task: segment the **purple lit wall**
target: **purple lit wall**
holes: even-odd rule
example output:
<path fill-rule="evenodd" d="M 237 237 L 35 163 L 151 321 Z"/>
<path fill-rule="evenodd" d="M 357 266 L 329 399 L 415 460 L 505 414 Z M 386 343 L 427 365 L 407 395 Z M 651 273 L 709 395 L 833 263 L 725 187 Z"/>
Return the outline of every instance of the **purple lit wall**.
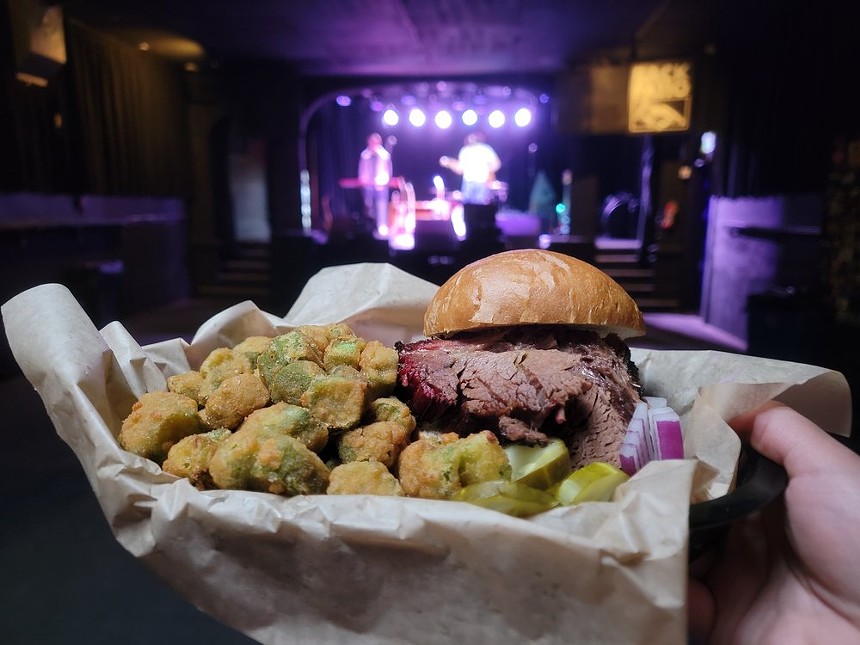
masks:
<path fill-rule="evenodd" d="M 710 202 L 701 312 L 704 320 L 744 341 L 748 340 L 750 322 L 749 299 L 764 296 L 781 299 L 803 299 L 816 290 L 820 264 L 818 255 L 822 214 L 822 200 L 817 194 L 760 198 L 712 198 Z"/>

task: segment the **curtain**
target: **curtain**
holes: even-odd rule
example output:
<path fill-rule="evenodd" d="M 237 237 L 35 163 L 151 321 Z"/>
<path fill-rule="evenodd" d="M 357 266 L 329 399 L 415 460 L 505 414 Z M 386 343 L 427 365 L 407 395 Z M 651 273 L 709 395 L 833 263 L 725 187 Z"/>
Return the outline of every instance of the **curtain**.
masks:
<path fill-rule="evenodd" d="M 367 137 L 373 131 L 372 116 L 363 108 L 341 109 L 332 101 L 322 105 L 312 118 L 307 136 L 309 170 L 316 183 L 314 199 L 314 213 L 323 213 L 323 203 L 327 202 L 333 216 L 347 222 L 355 215 L 361 215 L 363 210 L 361 191 L 356 189 L 344 189 L 337 184 L 341 177 L 356 177 L 360 152 L 367 146 Z"/>
<path fill-rule="evenodd" d="M 183 195 L 187 184 L 188 148 L 185 109 L 179 70 L 168 62 L 94 30 L 71 19 L 66 30 L 69 74 L 74 94 L 74 118 L 75 148 L 86 174 L 81 187 L 83 192 L 112 195 L 149 195 L 158 196 Z"/>
<path fill-rule="evenodd" d="M 33 191 L 51 192 L 54 188 L 65 191 L 74 184 L 74 177 L 71 171 L 66 126 L 62 116 L 66 109 L 65 98 L 66 77 L 63 69 L 52 77 L 46 87 L 26 84 L 16 79 L 18 61 L 14 47 L 13 27 L 8 7 L 5 2 L 0 8 L 0 192 Z"/>
<path fill-rule="evenodd" d="M 74 170 L 71 166 L 68 139 L 63 118 L 63 93 L 57 89 L 63 85 L 63 72 L 52 78 L 48 87 L 29 85 L 14 80 L 8 86 L 10 99 L 7 103 L 8 117 L 2 120 L 10 126 L 9 137 L 3 148 L 0 186 L 0 190 L 9 192 L 23 190 L 31 192 L 61 192 L 71 190 L 75 184 Z"/>
<path fill-rule="evenodd" d="M 187 115 L 179 67 L 70 18 L 65 23 L 67 64 L 49 80 L 47 87 L 29 86 L 17 80 L 12 28 L 8 6 L 0 8 L 0 191 L 114 195 L 187 196 L 189 180 Z"/>
<path fill-rule="evenodd" d="M 841 18 L 824 5 L 768 2 L 751 5 L 724 31 L 726 35 L 716 53 L 721 62 L 712 69 L 723 77 L 714 80 L 723 92 L 722 96 L 711 94 L 723 107 L 721 141 L 715 161 L 715 193 L 729 197 L 760 196 L 823 191 L 834 130 L 833 88 L 836 83 L 849 82 L 849 74 L 841 78 L 840 63 L 833 55 L 835 27 Z"/>

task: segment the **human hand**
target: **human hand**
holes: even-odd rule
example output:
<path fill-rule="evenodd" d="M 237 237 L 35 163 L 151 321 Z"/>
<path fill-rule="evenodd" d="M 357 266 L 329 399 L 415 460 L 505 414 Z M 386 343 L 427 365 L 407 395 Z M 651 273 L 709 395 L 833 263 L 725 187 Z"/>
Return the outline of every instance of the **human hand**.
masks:
<path fill-rule="evenodd" d="M 760 453 L 786 468 L 789 480 L 783 497 L 756 514 L 733 524 L 723 548 L 711 558 L 704 557 L 692 564 L 688 600 L 688 618 L 692 642 L 735 643 L 775 643 L 796 642 L 860 643 L 860 506 L 854 500 L 860 488 L 860 457 L 796 412 L 773 401 L 755 412 L 731 420 L 731 426 Z"/>

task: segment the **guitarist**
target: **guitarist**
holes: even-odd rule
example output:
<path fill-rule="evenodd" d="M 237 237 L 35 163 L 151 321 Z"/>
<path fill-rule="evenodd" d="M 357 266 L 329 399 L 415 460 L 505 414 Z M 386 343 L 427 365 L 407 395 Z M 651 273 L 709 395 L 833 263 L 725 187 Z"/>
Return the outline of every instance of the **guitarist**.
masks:
<path fill-rule="evenodd" d="M 366 147 L 360 154 L 358 170 L 358 178 L 363 190 L 366 213 L 375 223 L 377 233 L 382 237 L 388 237 L 388 209 L 389 185 L 392 179 L 392 157 L 382 144 L 382 136 L 378 133 L 372 133 L 368 138 Z"/>
<path fill-rule="evenodd" d="M 450 169 L 462 176 L 461 199 L 464 204 L 488 204 L 491 200 L 491 185 L 495 178 L 495 173 L 499 170 L 501 163 L 497 153 L 485 141 L 483 134 L 479 132 L 473 132 L 466 136 L 465 142 L 456 159 L 444 156 L 440 158 L 440 165 Z"/>

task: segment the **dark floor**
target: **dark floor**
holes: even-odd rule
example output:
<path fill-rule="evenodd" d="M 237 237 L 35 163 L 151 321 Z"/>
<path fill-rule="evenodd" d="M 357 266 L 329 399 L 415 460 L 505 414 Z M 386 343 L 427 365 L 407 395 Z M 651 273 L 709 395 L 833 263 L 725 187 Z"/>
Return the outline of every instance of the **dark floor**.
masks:
<path fill-rule="evenodd" d="M 7 644 L 98 643 L 157 643 L 164 645 L 203 642 L 210 645 L 251 641 L 196 610 L 133 558 L 114 539 L 73 452 L 57 437 L 38 396 L 22 375 L 0 381 L 0 419 L 4 419 L 4 439 L 0 454 L 0 506 L 3 516 L 0 531 L 0 642 Z M 142 344 L 180 336 L 187 339 L 212 314 L 224 308 L 225 302 L 190 300 L 121 321 Z M 735 341 L 702 324 L 696 317 L 662 314 L 649 319 L 649 333 L 636 344 L 654 348 L 739 350 Z"/>

